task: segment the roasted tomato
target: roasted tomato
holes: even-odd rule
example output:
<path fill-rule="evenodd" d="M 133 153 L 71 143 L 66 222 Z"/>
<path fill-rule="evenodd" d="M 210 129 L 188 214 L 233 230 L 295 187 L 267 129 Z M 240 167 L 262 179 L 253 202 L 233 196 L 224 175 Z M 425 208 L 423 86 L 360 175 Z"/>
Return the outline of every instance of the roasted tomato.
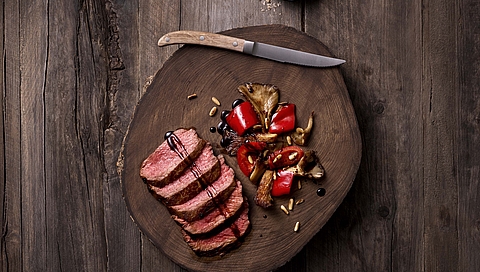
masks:
<path fill-rule="evenodd" d="M 252 106 L 251 102 L 246 101 L 235 106 L 232 110 L 226 117 L 226 121 L 230 128 L 237 132 L 238 135 L 242 136 L 249 129 L 255 125 L 260 124 L 257 114 Z"/>
<path fill-rule="evenodd" d="M 278 110 L 273 114 L 269 128 L 269 133 L 281 134 L 287 132 L 289 132 L 295 129 L 295 104 L 290 103 L 285 105 L 279 106 Z"/>
<path fill-rule="evenodd" d="M 238 148 L 236 156 L 238 164 L 242 172 L 248 177 L 249 177 L 255 165 L 255 162 L 259 156 L 260 153 L 266 148 L 267 144 L 263 142 L 247 142 Z M 249 161 L 249 155 L 251 158 Z"/>
<path fill-rule="evenodd" d="M 278 170 L 277 172 L 277 176 L 273 181 L 273 182 L 271 193 L 272 197 L 276 197 L 289 194 L 290 192 L 294 177 L 294 173 L 290 171 Z"/>
<path fill-rule="evenodd" d="M 268 160 L 268 164 L 270 169 L 277 169 L 297 164 L 303 156 L 304 152 L 300 147 L 296 146 L 286 146 L 270 154 Z"/>

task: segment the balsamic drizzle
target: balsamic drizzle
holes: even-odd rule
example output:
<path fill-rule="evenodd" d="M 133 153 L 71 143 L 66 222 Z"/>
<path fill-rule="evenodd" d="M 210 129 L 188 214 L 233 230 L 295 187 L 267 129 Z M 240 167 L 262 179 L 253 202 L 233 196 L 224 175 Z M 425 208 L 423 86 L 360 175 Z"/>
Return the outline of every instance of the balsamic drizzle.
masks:
<path fill-rule="evenodd" d="M 207 195 L 209 196 L 215 206 L 219 209 L 221 214 L 226 218 L 226 213 L 224 204 L 217 201 L 214 197 L 216 192 L 214 186 L 208 186 L 207 182 L 202 178 L 201 171 L 194 161 L 192 162 L 187 161 L 190 165 L 189 169 L 197 179 L 202 189 L 206 190 Z M 170 148 L 183 160 L 188 160 L 188 152 L 186 148 L 181 141 L 173 132 L 170 131 L 165 134 L 165 137 Z M 234 234 L 235 238 L 240 238 L 240 232 L 235 222 L 230 225 L 230 228 Z M 203 212 L 200 217 L 204 217 Z M 177 147 L 180 146 L 181 150 Z"/>

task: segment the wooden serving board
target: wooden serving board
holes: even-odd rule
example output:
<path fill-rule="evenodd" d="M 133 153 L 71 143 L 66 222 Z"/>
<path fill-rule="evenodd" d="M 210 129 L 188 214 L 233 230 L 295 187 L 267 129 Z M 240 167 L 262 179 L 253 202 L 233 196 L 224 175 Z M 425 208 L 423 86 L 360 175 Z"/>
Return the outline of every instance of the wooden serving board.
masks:
<path fill-rule="evenodd" d="M 350 188 L 360 164 L 361 152 L 361 140 L 356 118 L 343 78 L 338 68 L 312 68 L 280 63 L 221 49 L 197 46 L 182 46 L 160 69 L 138 105 L 126 136 L 122 153 L 122 179 L 124 198 L 134 221 L 145 235 L 172 260 L 186 269 L 198 271 L 251 271 L 272 270 L 284 264 L 300 251 L 307 243 L 324 225 L 340 204 Z M 179 228 L 174 222 L 165 207 L 151 196 L 138 174 L 141 163 L 163 141 L 165 132 L 182 127 L 195 127 L 201 137 L 211 142 L 219 153 L 220 134 L 210 132 L 209 128 L 218 124 L 220 110 L 231 109 L 231 102 L 242 96 L 235 89 L 244 82 L 272 83 L 280 88 L 280 100 L 296 103 L 297 126 L 305 127 L 310 113 L 315 112 L 313 133 L 307 148 L 315 150 L 326 171 L 326 176 L 318 183 L 304 180 L 302 190 L 294 190 L 292 196 L 296 199 L 304 198 L 305 202 L 295 207 L 289 215 L 284 214 L 279 207 L 288 203 L 289 197 L 276 198 L 273 209 L 264 209 L 254 205 L 253 198 L 256 189 L 241 172 L 233 158 L 227 157 L 227 162 L 235 171 L 237 176 L 242 182 L 250 204 L 250 218 L 253 228 L 241 246 L 221 257 L 197 257 L 184 241 Z M 329 51 L 321 42 L 292 28 L 275 25 L 235 29 L 223 32 L 229 35 L 329 56 Z M 208 113 L 214 104 L 210 99 L 214 95 L 222 103 L 216 116 L 210 117 Z M 321 187 L 327 189 L 324 197 L 317 196 L 316 190 Z M 300 231 L 294 232 L 294 224 L 300 221 Z M 194 93 L 198 94 L 196 99 L 188 100 L 187 96 Z"/>

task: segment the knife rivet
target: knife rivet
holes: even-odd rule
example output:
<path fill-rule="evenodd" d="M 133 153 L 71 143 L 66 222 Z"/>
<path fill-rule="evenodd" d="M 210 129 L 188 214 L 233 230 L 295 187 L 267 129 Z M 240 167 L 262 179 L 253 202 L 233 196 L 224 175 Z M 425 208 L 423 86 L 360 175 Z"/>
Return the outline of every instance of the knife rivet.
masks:
<path fill-rule="evenodd" d="M 205 37 L 203 35 L 199 37 L 200 41 L 204 41 L 205 39 Z"/>
<path fill-rule="evenodd" d="M 232 45 L 235 47 L 239 46 L 238 45 L 238 43 L 236 40 L 235 43 L 234 41 Z"/>
<path fill-rule="evenodd" d="M 165 40 L 166 42 L 170 42 L 170 38 L 168 37 L 166 37 Z"/>

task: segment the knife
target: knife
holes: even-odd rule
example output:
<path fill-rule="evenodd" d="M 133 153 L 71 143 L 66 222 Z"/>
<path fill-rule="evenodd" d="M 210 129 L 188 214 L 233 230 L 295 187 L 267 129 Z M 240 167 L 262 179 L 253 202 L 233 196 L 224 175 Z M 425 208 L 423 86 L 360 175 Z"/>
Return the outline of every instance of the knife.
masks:
<path fill-rule="evenodd" d="M 195 31 L 176 31 L 165 34 L 158 41 L 158 46 L 165 46 L 175 44 L 195 44 L 222 48 L 244 53 L 280 62 L 285 62 L 300 65 L 318 67 L 330 67 L 339 65 L 346 62 L 343 60 L 319 55 L 267 44 L 219 34 Z"/>

